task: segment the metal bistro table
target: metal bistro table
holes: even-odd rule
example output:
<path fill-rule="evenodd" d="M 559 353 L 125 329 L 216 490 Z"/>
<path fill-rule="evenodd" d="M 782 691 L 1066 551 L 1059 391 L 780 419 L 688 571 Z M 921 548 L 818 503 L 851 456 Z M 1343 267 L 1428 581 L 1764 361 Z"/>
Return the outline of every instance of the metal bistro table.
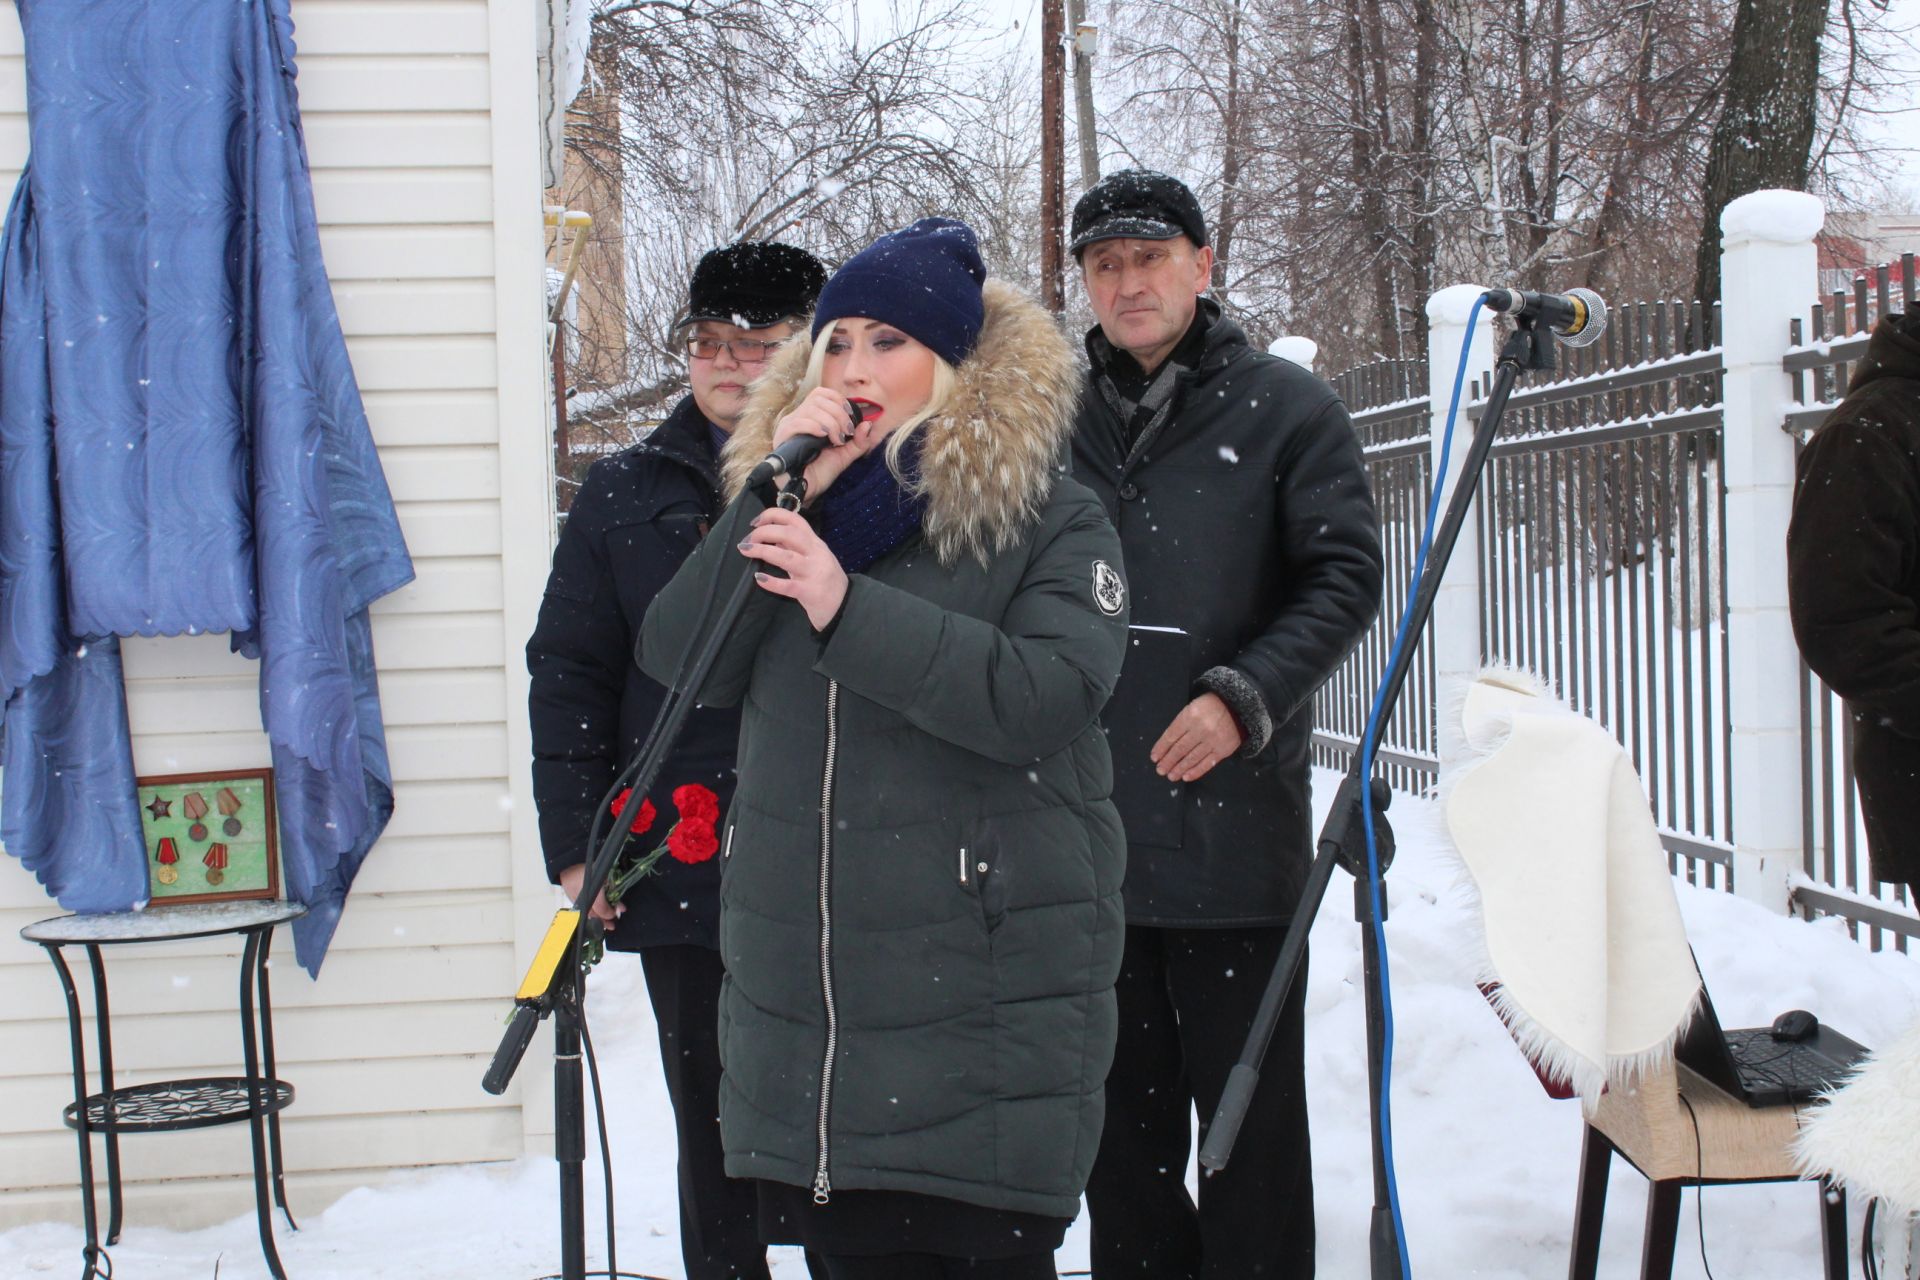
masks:
<path fill-rule="evenodd" d="M 86 1239 L 82 1280 L 112 1276 L 111 1261 L 100 1244 L 95 1203 L 92 1134 L 104 1136 L 109 1189 L 108 1246 L 118 1242 L 122 1218 L 119 1135 L 184 1130 L 246 1121 L 250 1125 L 256 1209 L 263 1254 L 274 1278 L 286 1279 L 273 1239 L 268 1184 L 270 1169 L 273 1201 L 287 1213 L 278 1115 L 294 1098 L 293 1086 L 276 1078 L 267 961 L 274 927 L 306 914 L 301 904 L 264 899 L 229 902 L 156 907 L 145 911 L 53 917 L 24 927 L 20 936 L 45 948 L 63 987 L 69 1024 L 75 1101 L 64 1110 L 64 1122 L 77 1131 Z M 101 948 L 110 945 L 180 941 L 229 934 L 243 935 L 239 996 L 244 1062 L 244 1075 L 182 1079 L 115 1087 L 107 983 Z M 88 1094 L 81 1007 L 61 948 L 71 945 L 85 947 L 92 975 L 101 1091 Z"/>

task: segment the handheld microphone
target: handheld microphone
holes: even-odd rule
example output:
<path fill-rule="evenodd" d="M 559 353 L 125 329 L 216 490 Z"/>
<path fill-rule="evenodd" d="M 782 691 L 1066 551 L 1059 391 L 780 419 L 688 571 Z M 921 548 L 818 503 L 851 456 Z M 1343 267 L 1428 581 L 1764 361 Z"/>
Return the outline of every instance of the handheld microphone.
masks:
<path fill-rule="evenodd" d="M 748 476 L 746 488 L 757 488 L 780 476 L 794 474 L 804 470 L 831 443 L 825 437 L 808 434 L 798 434 L 788 438 L 767 455 Z M 845 403 L 852 423 L 858 425 L 875 406 L 850 400 Z"/>
<path fill-rule="evenodd" d="M 1544 323 L 1569 347 L 1582 347 L 1595 342 L 1605 331 L 1608 318 L 1607 306 L 1600 296 L 1586 288 L 1575 288 L 1564 294 L 1557 294 L 1505 289 L 1489 289 L 1484 296 L 1487 307 L 1494 312 L 1534 318 Z"/>

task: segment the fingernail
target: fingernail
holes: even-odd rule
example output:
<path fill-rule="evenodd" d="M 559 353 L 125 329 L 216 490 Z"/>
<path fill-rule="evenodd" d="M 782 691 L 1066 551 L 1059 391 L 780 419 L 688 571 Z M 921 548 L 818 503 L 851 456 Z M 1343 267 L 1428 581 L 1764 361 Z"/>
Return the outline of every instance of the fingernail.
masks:
<path fill-rule="evenodd" d="M 764 582 L 770 580 L 770 575 L 761 571 L 755 571 L 753 575 L 757 582 Z"/>
<path fill-rule="evenodd" d="M 743 552 L 748 551 L 753 544 L 750 539 L 742 539 L 737 545 L 737 549 Z"/>

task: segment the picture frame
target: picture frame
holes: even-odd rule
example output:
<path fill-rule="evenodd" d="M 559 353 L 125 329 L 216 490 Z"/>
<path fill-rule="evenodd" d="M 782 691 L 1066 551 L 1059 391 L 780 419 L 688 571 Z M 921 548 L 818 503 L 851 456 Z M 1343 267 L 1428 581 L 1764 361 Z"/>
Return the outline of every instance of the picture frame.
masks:
<path fill-rule="evenodd" d="M 152 907 L 280 897 L 277 820 L 272 768 L 145 776 L 136 779 Z"/>

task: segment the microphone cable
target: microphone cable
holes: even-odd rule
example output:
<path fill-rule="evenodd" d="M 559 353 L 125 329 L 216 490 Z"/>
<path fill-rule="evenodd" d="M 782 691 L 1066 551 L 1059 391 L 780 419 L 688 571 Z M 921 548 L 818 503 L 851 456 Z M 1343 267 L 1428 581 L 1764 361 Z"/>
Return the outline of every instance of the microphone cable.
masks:
<path fill-rule="evenodd" d="M 652 751 L 678 700 L 696 696 L 698 690 L 684 689 L 719 594 L 720 575 L 715 574 L 709 582 L 699 606 L 689 639 L 677 665 L 675 675 L 642 747 L 619 772 L 597 805 L 586 844 L 588 865 L 599 849 L 603 830 L 620 790 L 635 780 L 640 766 Z M 587 1273 L 631 1280 L 654 1280 L 617 1271 L 615 1205 L 609 1131 L 595 1053 L 588 1026 L 583 986 L 576 1013 L 582 1037 L 585 1061 L 591 1084 L 603 1174 L 608 1265 L 604 1271 Z M 620 816 L 630 822 L 635 811 L 624 809 Z M 644 797 L 629 797 L 629 804 L 644 803 Z M 559 1280 L 556 1275 L 542 1280 Z M 584 910 L 590 915 L 591 903 Z"/>
<path fill-rule="evenodd" d="M 1426 517 L 1407 596 L 1362 738 L 1362 811 L 1368 858 L 1368 877 L 1381 991 L 1383 1026 L 1379 1117 L 1389 1207 L 1403 1280 L 1413 1280 L 1401 1209 L 1393 1149 L 1391 1117 L 1391 1080 L 1395 1033 L 1381 875 L 1373 806 L 1365 788 L 1372 776 L 1388 685 L 1387 679 L 1408 644 L 1412 617 L 1441 510 L 1443 491 L 1461 396 L 1470 357 L 1472 332 L 1486 299 L 1483 293 L 1472 305 L 1464 335 Z"/>

